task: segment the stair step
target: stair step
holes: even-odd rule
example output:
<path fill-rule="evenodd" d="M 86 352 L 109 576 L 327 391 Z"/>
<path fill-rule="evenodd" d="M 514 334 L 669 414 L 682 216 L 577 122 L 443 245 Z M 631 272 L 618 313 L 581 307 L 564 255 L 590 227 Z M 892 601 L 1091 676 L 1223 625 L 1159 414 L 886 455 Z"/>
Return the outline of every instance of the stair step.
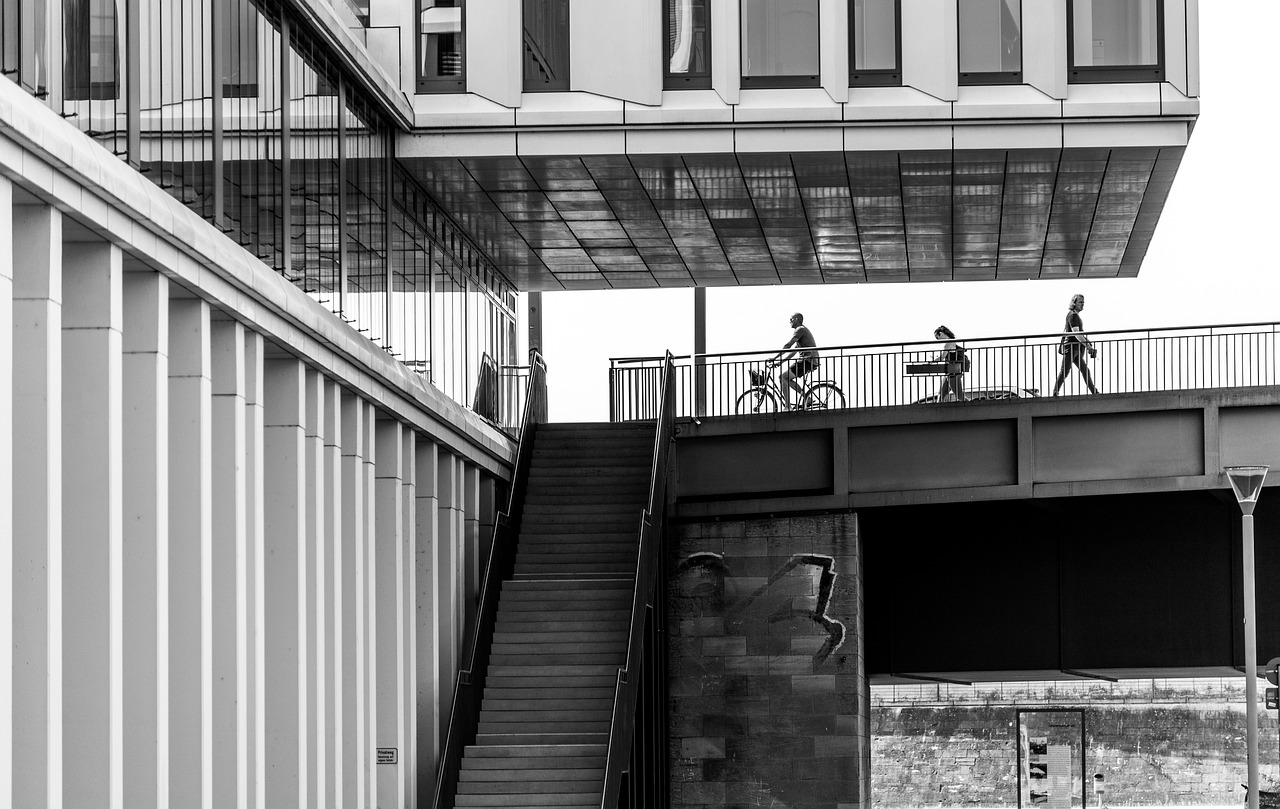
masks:
<path fill-rule="evenodd" d="M 603 773 L 599 773 L 595 779 L 584 780 L 580 779 L 555 781 L 547 780 L 530 781 L 523 778 L 518 779 L 498 780 L 493 779 L 461 781 L 458 785 L 458 795 L 478 795 L 491 794 L 535 796 L 540 794 L 553 793 L 572 794 L 593 791 L 598 795 L 603 782 Z"/>
<path fill-rule="evenodd" d="M 626 639 L 607 642 L 585 641 L 543 642 L 539 643 L 495 642 L 491 654 L 505 656 L 524 656 L 593 655 L 602 657 L 625 653 L 627 645 Z"/>
<path fill-rule="evenodd" d="M 636 559 L 623 557 L 613 561 L 603 562 L 591 562 L 583 563 L 563 561 L 541 562 L 517 561 L 514 571 L 516 575 L 526 574 L 589 573 L 605 573 L 612 574 L 623 573 L 636 568 Z"/>
<path fill-rule="evenodd" d="M 616 668 L 606 675 L 544 677 L 494 674 L 490 671 L 485 681 L 485 695 L 497 698 L 519 698 L 548 696 L 558 698 L 562 695 L 569 697 L 595 698 L 604 697 L 613 698 L 616 688 Z"/>
<path fill-rule="evenodd" d="M 500 602 L 520 603 L 544 601 L 562 603 L 577 603 L 587 601 L 607 603 L 629 601 L 632 589 L 604 587 L 594 588 L 574 588 L 534 590 L 503 589 L 500 594 Z M 599 579 L 592 581 L 610 582 L 615 579 Z M 521 584 L 534 582 L 512 582 L 512 584 Z"/>
<path fill-rule="evenodd" d="M 465 759 L 460 774 L 460 782 L 560 782 L 589 781 L 603 782 L 603 760 L 599 767 L 593 767 L 572 769 L 567 767 L 553 768 L 539 768 L 526 764 L 518 766 L 511 766 L 509 771 L 494 768 L 474 767 L 467 767 Z M 525 761 L 538 762 L 532 758 Z"/>
<path fill-rule="evenodd" d="M 582 582 L 571 579 L 566 579 L 560 582 L 517 582 L 507 581 L 502 583 L 502 592 L 520 592 L 563 591 L 567 589 L 599 591 L 608 590 L 624 590 L 629 591 L 633 589 L 633 579 L 629 577 L 618 577 L 614 579 L 598 579 L 587 582 Z"/>
<path fill-rule="evenodd" d="M 612 705 L 602 709 L 525 709 L 483 710 L 481 716 L 481 724 L 557 722 L 565 723 L 570 726 L 603 722 L 610 722 L 612 718 Z"/>
<path fill-rule="evenodd" d="M 625 649 L 617 652 L 590 653 L 586 652 L 558 652 L 542 654 L 524 652 L 512 653 L 492 653 L 490 659 L 490 665 L 531 667 L 538 666 L 575 666 L 598 665 L 619 667 L 625 664 Z"/>
<path fill-rule="evenodd" d="M 464 750 L 464 758 L 491 759 L 526 758 L 545 758 L 549 759 L 574 758 L 593 756 L 605 757 L 607 753 L 607 746 L 598 744 L 558 744 L 536 743 L 531 744 L 469 745 Z"/>
<path fill-rule="evenodd" d="M 552 644 L 573 642 L 588 645 L 599 643 L 626 643 L 628 628 L 615 628 L 607 631 L 593 631 L 571 630 L 536 632 L 494 632 L 493 643 L 495 648 L 509 644 L 522 645 L 536 645 L 544 643 Z"/>
<path fill-rule="evenodd" d="M 522 509 L 522 520 L 528 520 L 531 516 L 547 514 L 564 516 L 569 515 L 585 517 L 589 515 L 596 516 L 635 519 L 646 504 L 633 499 L 625 502 L 617 501 L 601 501 L 589 497 L 552 499 L 553 498 L 526 499 Z"/>
<path fill-rule="evenodd" d="M 630 606 L 608 608 L 593 606 L 576 609 L 565 607 L 558 609 L 534 609 L 526 605 L 513 605 L 504 610 L 500 607 L 498 621 L 512 624 L 537 623 L 553 620 L 558 620 L 568 623 L 587 620 L 614 621 L 630 621 L 631 613 Z"/>
<path fill-rule="evenodd" d="M 531 616 L 525 621 L 512 620 L 504 616 L 499 616 L 495 630 L 496 634 L 511 635 L 529 633 L 592 632 L 614 631 L 622 624 L 618 621 L 579 620 L 550 620 L 551 616 Z"/>
<path fill-rule="evenodd" d="M 583 732 L 573 733 L 489 733 L 477 734 L 477 744 L 482 745 L 556 744 L 605 745 L 608 741 L 608 732 L 595 733 Z"/>
<path fill-rule="evenodd" d="M 498 699 L 489 697 L 487 693 L 482 702 L 482 711 L 555 710 L 563 711 L 586 710 L 597 710 L 612 711 L 613 697 L 573 698 L 541 698 L 531 697 L 516 699 Z"/>
<path fill-rule="evenodd" d="M 567 664 L 549 665 L 543 664 L 523 666 L 525 665 L 490 664 L 487 681 L 494 677 L 577 677 L 606 676 L 613 682 L 617 674 L 618 665 L 592 664 L 571 665 Z"/>
<path fill-rule="evenodd" d="M 637 464 L 623 466 L 607 465 L 586 465 L 531 468 L 529 482 L 530 486 L 537 482 L 553 482 L 557 483 L 586 482 L 597 480 L 614 482 L 637 481 L 647 485 L 652 475 L 651 467 Z"/>
<path fill-rule="evenodd" d="M 602 788 L 593 792 L 565 793 L 546 793 L 530 795 L 520 794 L 458 794 L 454 806 L 461 807 L 501 807 L 501 809 L 558 809 L 570 806 L 600 806 Z"/>
<path fill-rule="evenodd" d="M 609 563 L 615 564 L 624 563 L 633 568 L 637 558 L 637 550 L 623 547 L 615 551 L 608 552 L 599 550 L 591 551 L 576 551 L 572 549 L 518 552 L 516 559 L 516 567 L 522 564 L 561 565 L 575 565 Z M 566 568 L 567 572 L 573 568 Z"/>
<path fill-rule="evenodd" d="M 564 546 L 589 550 L 597 547 L 606 550 L 611 550 L 618 546 L 638 547 L 639 543 L 638 522 L 636 530 L 621 532 L 585 534 L 581 533 L 556 534 L 552 533 L 522 534 L 518 541 L 518 549 L 527 548 L 545 549 Z"/>

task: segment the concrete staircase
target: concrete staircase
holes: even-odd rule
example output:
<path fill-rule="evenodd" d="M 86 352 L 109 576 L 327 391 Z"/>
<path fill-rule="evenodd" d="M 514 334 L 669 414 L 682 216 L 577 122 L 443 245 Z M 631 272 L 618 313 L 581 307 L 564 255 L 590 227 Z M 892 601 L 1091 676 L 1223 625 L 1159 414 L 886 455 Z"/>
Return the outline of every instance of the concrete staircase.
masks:
<path fill-rule="evenodd" d="M 522 809 L 600 805 L 617 670 L 624 665 L 638 547 L 640 514 L 648 499 L 654 435 L 653 423 L 539 425 L 534 440 L 532 461 L 519 534 L 514 579 L 503 582 L 476 743 L 464 752 L 455 806 L 462 807 L 500 807 Z"/>

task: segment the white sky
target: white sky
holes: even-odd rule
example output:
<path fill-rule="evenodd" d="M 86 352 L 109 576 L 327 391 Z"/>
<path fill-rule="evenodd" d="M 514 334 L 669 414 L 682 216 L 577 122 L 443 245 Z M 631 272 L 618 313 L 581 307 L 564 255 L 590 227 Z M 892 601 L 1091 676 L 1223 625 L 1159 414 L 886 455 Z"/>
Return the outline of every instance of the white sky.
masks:
<path fill-rule="evenodd" d="M 1137 279 L 1003 281 L 712 288 L 707 293 L 707 351 L 724 352 L 777 348 L 789 338 L 788 316 L 800 310 L 821 346 L 928 340 L 934 327 L 945 322 L 963 339 L 1058 332 L 1071 295 L 1079 291 L 1088 297 L 1083 319 L 1090 330 L 1152 328 L 1280 320 L 1278 261 L 1269 239 L 1280 230 L 1280 140 L 1270 96 L 1280 22 L 1280 2 L 1239 4 L 1201 0 L 1200 5 L 1201 113 Z M 544 352 L 547 358 L 551 421 L 602 421 L 608 418 L 608 373 L 610 357 L 686 354 L 692 351 L 693 293 L 692 289 L 544 293 Z"/>

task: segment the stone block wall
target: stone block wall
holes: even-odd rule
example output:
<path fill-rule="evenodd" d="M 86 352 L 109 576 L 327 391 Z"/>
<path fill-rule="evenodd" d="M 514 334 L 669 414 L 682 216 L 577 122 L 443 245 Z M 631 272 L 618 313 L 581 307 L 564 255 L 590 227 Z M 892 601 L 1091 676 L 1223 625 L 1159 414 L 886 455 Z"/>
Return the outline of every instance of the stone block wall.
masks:
<path fill-rule="evenodd" d="M 671 528 L 668 604 L 669 636 L 671 800 L 676 809 L 783 805 L 797 809 L 867 809 L 871 757 L 866 732 L 869 702 L 860 642 L 862 631 L 861 554 L 855 514 L 680 524 Z"/>
<path fill-rule="evenodd" d="M 1086 774 L 1104 773 L 1106 806 L 1219 806 L 1239 804 L 1244 798 L 1240 784 L 1246 780 L 1245 741 L 1245 713 L 1242 701 L 1226 703 L 1189 697 L 1189 704 L 1156 704 L 1130 701 L 1102 704 L 1055 702 L 1055 706 L 1083 708 L 1085 717 Z M 909 807 L 1013 807 L 1018 805 L 1016 710 L 1044 708 L 1045 704 L 878 706 L 872 710 L 872 805 L 878 809 Z M 1263 788 L 1270 788 L 1280 771 L 1277 761 L 1277 721 L 1273 711 L 1260 711 L 1260 757 Z"/>

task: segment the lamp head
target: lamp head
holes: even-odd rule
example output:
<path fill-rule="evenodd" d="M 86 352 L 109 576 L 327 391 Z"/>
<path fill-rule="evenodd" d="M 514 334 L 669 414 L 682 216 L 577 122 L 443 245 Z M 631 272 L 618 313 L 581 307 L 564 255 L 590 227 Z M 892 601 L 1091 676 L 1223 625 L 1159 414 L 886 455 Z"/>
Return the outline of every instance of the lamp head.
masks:
<path fill-rule="evenodd" d="M 1225 467 L 1224 472 L 1228 477 L 1234 493 L 1244 514 L 1251 515 L 1261 491 L 1269 466 L 1239 466 Z"/>

